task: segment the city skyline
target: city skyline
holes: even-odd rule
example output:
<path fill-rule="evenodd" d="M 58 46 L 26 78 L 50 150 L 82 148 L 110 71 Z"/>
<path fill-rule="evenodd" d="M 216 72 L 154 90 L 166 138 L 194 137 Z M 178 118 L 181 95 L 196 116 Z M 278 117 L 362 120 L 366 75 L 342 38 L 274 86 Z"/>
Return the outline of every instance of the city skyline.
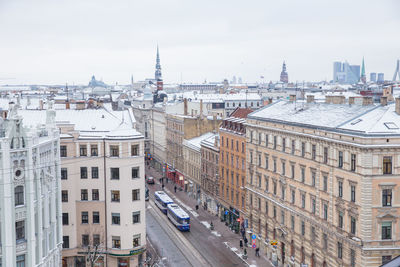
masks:
<path fill-rule="evenodd" d="M 0 5 L 0 33 L 5 39 L 0 44 L 0 84 L 86 84 L 93 74 L 108 84 L 129 84 L 132 74 L 135 81 L 153 77 L 157 43 L 159 45 L 164 83 L 221 81 L 225 78 L 242 77 L 244 82 L 261 82 L 261 76 L 265 76 L 264 81 L 278 81 L 283 60 L 287 65 L 290 82 L 332 80 L 332 65 L 333 61 L 347 61 L 352 64 L 360 65 L 364 56 L 367 74 L 383 72 L 387 78 L 393 75 L 399 55 L 400 37 L 394 35 L 400 20 L 394 12 L 400 8 L 399 2 L 389 0 L 376 3 L 337 1 L 333 4 L 308 1 L 299 3 L 288 1 L 280 3 L 258 1 L 252 5 L 244 5 L 237 1 L 190 3 L 182 3 L 177 0 L 168 2 L 156 1 L 141 3 L 122 1 L 114 5 L 106 5 L 98 1 L 61 1 L 56 4 L 49 1 L 23 2 L 3 1 Z M 22 12 L 29 9 L 30 13 Z"/>

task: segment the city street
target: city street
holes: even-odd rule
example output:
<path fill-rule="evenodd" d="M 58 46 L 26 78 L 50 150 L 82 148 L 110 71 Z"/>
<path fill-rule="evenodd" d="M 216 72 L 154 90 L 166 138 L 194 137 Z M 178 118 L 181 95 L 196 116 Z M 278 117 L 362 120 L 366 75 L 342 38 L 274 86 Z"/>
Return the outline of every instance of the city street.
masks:
<path fill-rule="evenodd" d="M 249 259 L 245 261 L 240 257 L 243 253 L 238 247 L 239 236 L 230 231 L 226 226 L 219 222 L 219 219 L 205 211 L 199 210 L 198 213 L 194 211 L 191 203 L 183 198 L 186 194 L 182 192 L 173 193 L 173 184 L 170 182 L 165 184 L 164 190 L 172 197 L 175 202 L 187 211 L 191 218 L 191 231 L 182 233 L 175 228 L 168 219 L 154 204 L 154 191 L 162 190 L 159 181 L 160 174 L 151 169 L 146 172 L 148 176 L 153 176 L 157 183 L 153 185 L 148 185 L 150 192 L 150 201 L 148 201 L 146 217 L 147 223 L 147 235 L 152 245 L 157 252 L 160 258 L 164 258 L 164 264 L 167 266 L 250 266 L 272 266 L 266 259 L 262 258 L 255 259 L 253 255 L 249 255 Z M 215 231 L 210 231 L 210 220 L 211 217 L 215 226 Z M 252 249 L 248 248 L 248 253 L 254 253 Z"/>

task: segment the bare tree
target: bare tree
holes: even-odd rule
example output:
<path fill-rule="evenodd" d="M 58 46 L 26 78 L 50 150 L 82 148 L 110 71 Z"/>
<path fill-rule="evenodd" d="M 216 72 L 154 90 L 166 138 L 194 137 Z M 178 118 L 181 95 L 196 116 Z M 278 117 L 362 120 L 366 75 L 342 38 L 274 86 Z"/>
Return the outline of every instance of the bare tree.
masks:
<path fill-rule="evenodd" d="M 83 233 L 86 233 L 82 237 L 82 244 L 81 249 L 83 250 L 81 253 L 86 255 L 86 260 L 90 267 L 94 267 L 96 263 L 98 263 L 102 258 L 104 261 L 105 249 L 104 232 L 102 228 L 100 229 L 94 229 L 94 227 L 90 227 Z"/>

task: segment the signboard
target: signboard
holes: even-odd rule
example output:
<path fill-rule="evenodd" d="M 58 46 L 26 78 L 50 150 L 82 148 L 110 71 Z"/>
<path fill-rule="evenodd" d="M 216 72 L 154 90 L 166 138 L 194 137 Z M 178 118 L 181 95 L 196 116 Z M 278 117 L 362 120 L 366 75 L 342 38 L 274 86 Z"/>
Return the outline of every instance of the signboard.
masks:
<path fill-rule="evenodd" d="M 272 246 L 276 246 L 278 242 L 275 240 L 271 240 L 270 243 Z"/>

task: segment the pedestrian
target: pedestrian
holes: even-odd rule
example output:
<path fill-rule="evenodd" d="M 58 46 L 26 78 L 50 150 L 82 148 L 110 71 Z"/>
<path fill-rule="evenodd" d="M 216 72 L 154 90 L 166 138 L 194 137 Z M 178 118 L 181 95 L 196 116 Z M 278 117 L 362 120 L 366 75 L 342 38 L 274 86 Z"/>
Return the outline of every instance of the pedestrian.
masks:
<path fill-rule="evenodd" d="M 177 191 L 177 186 L 175 184 L 174 188 L 175 194 Z"/>
<path fill-rule="evenodd" d="M 240 239 L 240 247 L 242 250 L 243 246 L 243 241 L 244 240 Z"/>
<path fill-rule="evenodd" d="M 197 203 L 195 207 L 196 209 L 197 212 L 199 208 L 199 205 Z"/>
<path fill-rule="evenodd" d="M 164 182 L 162 185 L 162 190 L 164 190 Z"/>
<path fill-rule="evenodd" d="M 260 257 L 259 252 L 259 247 L 256 247 L 256 256 Z"/>
<path fill-rule="evenodd" d="M 246 248 L 247 246 L 248 241 L 246 237 L 244 239 L 244 244 Z"/>

